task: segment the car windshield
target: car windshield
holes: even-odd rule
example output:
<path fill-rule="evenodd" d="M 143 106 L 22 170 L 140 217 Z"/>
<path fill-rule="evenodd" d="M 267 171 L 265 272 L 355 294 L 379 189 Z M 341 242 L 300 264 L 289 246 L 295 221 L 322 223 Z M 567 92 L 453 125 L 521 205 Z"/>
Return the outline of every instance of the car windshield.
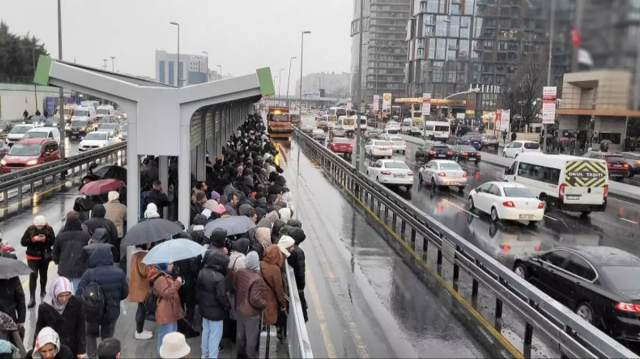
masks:
<path fill-rule="evenodd" d="M 389 146 L 389 142 L 385 141 L 374 141 L 374 145 L 377 146 Z"/>
<path fill-rule="evenodd" d="M 75 109 L 73 112 L 73 116 L 84 117 L 90 116 L 89 115 L 89 111 L 85 109 Z"/>
<path fill-rule="evenodd" d="M 430 150 L 434 151 L 438 151 L 438 150 L 442 151 L 446 151 L 450 150 L 448 146 L 432 146 Z"/>
<path fill-rule="evenodd" d="M 333 143 L 349 143 L 349 140 L 348 139 L 340 138 L 334 138 L 333 141 Z"/>
<path fill-rule="evenodd" d="M 115 129 L 115 124 L 101 124 L 99 127 L 99 129 L 106 129 L 108 130 Z"/>
<path fill-rule="evenodd" d="M 24 135 L 23 139 L 34 138 L 47 138 L 49 133 L 48 132 L 40 131 L 29 131 Z"/>
<path fill-rule="evenodd" d="M 90 133 L 83 139 L 88 140 L 106 140 L 106 133 L 97 132 L 93 132 L 91 133 Z"/>
<path fill-rule="evenodd" d="M 469 139 L 471 141 L 481 141 L 481 137 L 477 136 L 470 136 Z"/>
<path fill-rule="evenodd" d="M 109 113 L 109 109 L 97 109 L 96 113 L 102 115 L 108 115 Z"/>
<path fill-rule="evenodd" d="M 440 169 L 443 170 L 455 170 L 462 171 L 462 169 L 458 164 L 454 163 L 440 163 Z"/>
<path fill-rule="evenodd" d="M 462 146 L 459 148 L 463 151 L 467 151 L 474 152 L 477 150 L 474 147 L 470 146 Z"/>
<path fill-rule="evenodd" d="M 404 142 L 404 141 L 401 137 L 397 136 L 394 136 L 390 137 L 390 140 L 396 142 Z"/>
<path fill-rule="evenodd" d="M 33 128 L 32 126 L 14 126 L 10 132 L 10 134 L 23 134 Z"/>
<path fill-rule="evenodd" d="M 605 266 L 600 268 L 600 269 L 605 275 L 612 283 L 616 289 L 623 290 L 636 290 L 640 289 L 640 281 L 637 279 L 640 278 L 640 267 L 616 266 Z"/>
<path fill-rule="evenodd" d="M 519 187 L 504 187 L 503 189 L 506 197 L 528 198 L 535 198 L 535 197 L 531 191 L 527 188 Z"/>
<path fill-rule="evenodd" d="M 385 168 L 396 169 L 408 169 L 408 166 L 403 162 L 386 162 L 384 165 Z"/>
<path fill-rule="evenodd" d="M 539 149 L 540 147 L 541 146 L 537 143 L 533 142 L 525 142 L 524 144 L 524 148 L 529 149 Z"/>
<path fill-rule="evenodd" d="M 18 143 L 13 146 L 9 152 L 9 156 L 36 156 L 40 154 L 41 148 L 41 144 L 26 144 Z"/>
<path fill-rule="evenodd" d="M 71 126 L 75 126 L 80 127 L 84 126 L 88 123 L 86 121 L 78 120 L 74 120 L 76 121 L 71 121 Z"/>

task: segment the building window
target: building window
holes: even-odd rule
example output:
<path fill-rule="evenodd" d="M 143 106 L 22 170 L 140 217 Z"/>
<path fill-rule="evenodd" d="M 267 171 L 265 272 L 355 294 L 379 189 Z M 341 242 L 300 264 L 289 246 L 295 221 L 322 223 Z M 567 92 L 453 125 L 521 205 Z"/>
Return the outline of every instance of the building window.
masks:
<path fill-rule="evenodd" d="M 451 16 L 450 19 L 449 33 L 449 37 L 459 37 L 460 31 L 460 17 L 456 16 Z"/>
<path fill-rule="evenodd" d="M 448 22 L 447 23 L 448 17 L 446 16 L 437 16 L 436 25 L 436 36 L 447 36 L 447 32 Z"/>
<path fill-rule="evenodd" d="M 165 61 L 159 61 L 159 76 L 158 81 L 161 83 L 166 83 L 166 73 L 165 75 L 166 67 L 165 69 L 166 64 Z"/>
<path fill-rule="evenodd" d="M 460 24 L 460 37 L 463 38 L 468 39 L 470 36 L 470 31 L 471 21 L 470 17 L 461 17 Z"/>
<path fill-rule="evenodd" d="M 168 64 L 168 84 L 171 85 L 175 85 L 175 62 L 171 61 L 169 61 Z"/>
<path fill-rule="evenodd" d="M 428 59 L 435 59 L 436 40 L 435 38 L 431 38 L 429 39 L 428 52 Z"/>
<path fill-rule="evenodd" d="M 438 11 L 438 5 L 439 1 L 437 0 L 427 0 L 426 10 L 430 13 L 437 13 Z"/>
<path fill-rule="evenodd" d="M 436 59 L 439 59 L 444 60 L 446 55 L 446 39 L 439 39 L 441 38 L 437 39 L 436 54 Z"/>

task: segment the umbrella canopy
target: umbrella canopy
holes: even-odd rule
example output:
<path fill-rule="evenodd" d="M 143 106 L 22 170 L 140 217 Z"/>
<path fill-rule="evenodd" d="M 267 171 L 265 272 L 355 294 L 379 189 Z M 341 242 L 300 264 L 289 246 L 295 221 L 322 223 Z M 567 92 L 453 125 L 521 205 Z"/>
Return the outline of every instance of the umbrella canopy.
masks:
<path fill-rule="evenodd" d="M 21 261 L 10 258 L 0 257 L 0 279 L 9 279 L 17 276 L 30 274 L 32 271 L 26 264 Z"/>
<path fill-rule="evenodd" d="M 106 193 L 110 191 L 117 191 L 123 183 L 122 181 L 115 179 L 103 179 L 90 182 L 86 184 L 80 189 L 79 193 L 84 195 L 91 196 L 100 195 Z"/>
<path fill-rule="evenodd" d="M 612 141 L 608 140 L 601 140 L 600 142 L 601 144 L 605 144 L 609 145 L 612 144 Z"/>
<path fill-rule="evenodd" d="M 92 171 L 96 175 L 103 179 L 116 179 L 126 183 L 127 177 L 127 169 L 121 166 L 111 164 L 107 164 L 99 167 Z"/>
<path fill-rule="evenodd" d="M 154 219 L 149 219 L 139 223 L 134 226 L 128 231 L 122 241 L 122 245 L 134 245 L 150 243 L 166 239 L 182 231 L 181 227 L 177 224 L 168 220 L 160 218 L 156 218 Z"/>
<path fill-rule="evenodd" d="M 178 238 L 169 240 L 157 245 L 148 252 L 141 262 L 148 265 L 162 263 L 172 263 L 177 261 L 195 257 L 203 254 L 206 250 L 206 248 L 194 241 L 188 239 Z"/>
<path fill-rule="evenodd" d="M 251 228 L 256 226 L 248 217 L 244 216 L 232 216 L 225 218 L 220 218 L 208 223 L 205 227 L 205 235 L 210 236 L 214 229 L 221 228 L 227 230 L 227 234 L 229 236 L 238 234 L 245 233 Z"/>

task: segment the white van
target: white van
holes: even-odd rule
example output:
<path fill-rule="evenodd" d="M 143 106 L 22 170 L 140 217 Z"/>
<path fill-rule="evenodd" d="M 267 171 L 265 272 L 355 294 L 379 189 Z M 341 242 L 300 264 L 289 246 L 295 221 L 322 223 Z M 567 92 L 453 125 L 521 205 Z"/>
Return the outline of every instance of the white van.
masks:
<path fill-rule="evenodd" d="M 426 139 L 442 141 L 448 140 L 450 133 L 450 127 L 449 122 L 443 121 L 425 121 L 425 128 L 424 135 Z"/>
<path fill-rule="evenodd" d="M 412 122 L 413 124 L 413 119 L 411 118 L 406 118 L 402 121 L 401 132 L 404 134 L 410 134 L 411 130 Z"/>
<path fill-rule="evenodd" d="M 102 105 L 97 107 L 96 111 L 96 115 L 98 119 L 100 119 L 104 117 L 110 117 L 115 116 L 115 110 L 113 106 L 111 105 Z"/>
<path fill-rule="evenodd" d="M 77 106 L 74 110 L 73 108 L 72 116 L 71 120 L 95 120 L 96 118 L 96 111 L 94 107 L 92 106 Z"/>
<path fill-rule="evenodd" d="M 55 139 L 59 146 L 60 143 L 60 132 L 58 128 L 50 127 L 36 127 L 38 128 L 33 128 L 26 132 L 22 139 L 35 138 L 50 138 Z"/>
<path fill-rule="evenodd" d="M 505 171 L 505 180 L 519 183 L 528 187 L 545 205 L 545 209 L 554 204 L 557 208 L 568 211 L 581 212 L 584 216 L 593 211 L 604 212 L 606 208 L 609 185 L 608 172 L 606 161 L 602 160 L 563 155 L 550 155 L 534 152 L 526 152 L 519 155 L 510 168 Z"/>

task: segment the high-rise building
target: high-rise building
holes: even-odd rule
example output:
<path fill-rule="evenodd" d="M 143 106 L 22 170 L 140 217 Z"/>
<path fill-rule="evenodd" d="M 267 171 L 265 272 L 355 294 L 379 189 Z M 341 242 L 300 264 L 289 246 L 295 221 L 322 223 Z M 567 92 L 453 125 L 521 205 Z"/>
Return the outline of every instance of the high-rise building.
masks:
<path fill-rule="evenodd" d="M 177 53 L 169 53 L 162 50 L 156 50 L 155 55 L 156 80 L 161 83 L 176 86 L 184 86 L 208 82 L 209 70 L 207 64 L 207 57 L 202 55 L 180 54 L 180 59 L 178 67 L 176 72 Z M 177 82 L 179 78 L 180 83 Z"/>
<path fill-rule="evenodd" d="M 372 102 L 374 94 L 392 93 L 394 98 L 404 96 L 406 87 L 404 82 L 405 78 L 405 67 L 407 56 L 406 28 L 408 20 L 411 16 L 411 0 L 358 0 L 354 0 L 353 19 L 351 26 L 352 47 L 351 58 L 351 95 L 355 100 L 357 92 L 357 80 L 360 46 L 360 30 L 363 29 L 363 59 L 362 84 L 364 101 L 368 103 Z M 363 19 L 360 19 L 360 2 L 364 1 L 364 10 Z"/>
<path fill-rule="evenodd" d="M 313 73 L 304 76 L 303 87 L 303 96 L 312 96 L 329 97 L 342 98 L 348 94 L 350 77 L 350 73 Z M 276 91 L 281 90 L 282 96 L 286 95 L 286 76 L 283 76 L 282 83 L 276 82 Z M 299 79 L 295 86 L 295 92 L 296 96 L 299 96 Z M 321 96 L 321 90 L 324 90 L 324 96 Z"/>

